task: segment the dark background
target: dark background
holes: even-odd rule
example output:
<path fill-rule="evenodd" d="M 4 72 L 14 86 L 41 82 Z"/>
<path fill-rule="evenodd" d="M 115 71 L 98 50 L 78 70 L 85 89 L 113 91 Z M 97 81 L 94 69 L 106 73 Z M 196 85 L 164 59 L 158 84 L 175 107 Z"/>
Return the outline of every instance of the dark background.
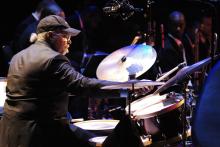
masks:
<path fill-rule="evenodd" d="M 219 22 L 219 14 L 220 2 L 216 0 L 217 1 L 182 0 L 155 0 L 151 6 L 151 13 L 146 12 L 147 8 L 148 0 L 130 0 L 129 2 L 136 7 L 144 9 L 144 12 L 136 13 L 131 17 L 127 20 L 123 20 L 119 18 L 115 18 L 104 15 L 103 20 L 103 26 L 105 26 L 100 28 L 103 36 L 99 38 L 103 39 L 98 41 L 103 46 L 103 50 L 106 51 L 106 49 L 111 52 L 121 47 L 129 45 L 136 34 L 138 30 L 144 32 L 148 29 L 146 23 L 150 17 L 151 18 L 156 21 L 158 27 L 161 24 L 166 24 L 166 20 L 169 13 L 174 10 L 179 10 L 183 12 L 186 16 L 187 23 L 188 27 L 195 19 L 199 17 L 204 9 L 209 9 L 215 18 L 214 29 L 219 34 L 220 23 Z M 27 16 L 34 11 L 37 4 L 40 0 L 22 0 L 16 1 L 8 0 L 3 2 L 0 6 L 0 16 L 1 20 L 0 35 L 0 42 L 1 46 L 7 44 L 12 38 L 14 34 L 17 25 Z M 71 15 L 76 9 L 82 9 L 87 3 L 96 4 L 101 10 L 108 1 L 109 0 L 55 0 L 63 9 L 67 16 Z"/>

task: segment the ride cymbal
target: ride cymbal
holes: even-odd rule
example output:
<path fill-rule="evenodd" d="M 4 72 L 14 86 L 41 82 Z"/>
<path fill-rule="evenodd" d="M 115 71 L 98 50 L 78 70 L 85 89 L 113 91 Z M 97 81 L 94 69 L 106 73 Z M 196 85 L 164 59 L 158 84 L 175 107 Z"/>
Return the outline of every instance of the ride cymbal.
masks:
<path fill-rule="evenodd" d="M 132 75 L 136 78 L 146 72 L 154 63 L 156 59 L 157 55 L 157 54 L 154 48 L 148 45 L 143 44 L 139 44 L 137 45 L 133 45 L 124 47 L 115 51 L 106 57 L 99 65 L 97 69 L 96 74 L 99 79 L 106 80 L 122 82 L 128 81 L 130 79 L 129 76 Z"/>

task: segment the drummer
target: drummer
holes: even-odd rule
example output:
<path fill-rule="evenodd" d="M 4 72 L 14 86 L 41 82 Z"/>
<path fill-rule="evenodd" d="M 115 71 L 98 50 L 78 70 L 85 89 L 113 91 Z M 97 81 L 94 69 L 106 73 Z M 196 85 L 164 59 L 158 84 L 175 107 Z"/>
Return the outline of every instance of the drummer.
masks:
<path fill-rule="evenodd" d="M 78 128 L 70 130 L 70 124 L 66 117 L 68 102 L 68 93 L 71 92 L 75 94 L 88 94 L 89 91 L 95 95 L 96 90 L 103 86 L 115 83 L 108 81 L 94 79 L 85 77 L 74 70 L 69 61 L 64 55 L 69 52 L 70 40 L 71 36 L 77 36 L 80 32 L 80 31 L 70 27 L 64 19 L 55 15 L 50 15 L 40 21 L 37 27 L 37 41 L 27 48 L 18 53 L 12 58 L 7 78 L 7 98 L 4 107 L 4 113 L 0 125 L 0 146 L 9 146 L 7 147 L 18 146 L 26 147 L 35 146 L 47 147 L 49 146 L 58 147 L 63 146 L 68 147 L 72 147 L 76 145 L 85 147 L 89 146 L 88 141 L 89 136 L 86 134 L 87 138 L 83 139 L 85 133 L 78 134 Z"/>

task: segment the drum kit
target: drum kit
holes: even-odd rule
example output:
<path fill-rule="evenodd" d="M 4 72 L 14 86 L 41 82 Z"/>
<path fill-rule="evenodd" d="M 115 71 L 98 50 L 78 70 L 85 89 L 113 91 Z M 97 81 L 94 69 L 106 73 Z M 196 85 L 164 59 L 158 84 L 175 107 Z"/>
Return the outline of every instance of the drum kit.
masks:
<path fill-rule="evenodd" d="M 153 93 L 144 96 L 132 102 L 132 97 L 128 96 L 129 102 L 125 109 L 126 114 L 128 114 L 135 121 L 137 121 L 137 125 L 142 127 L 147 136 L 151 136 L 153 140 L 148 138 L 148 145 L 150 144 L 154 145 L 158 142 L 162 142 L 162 145 L 167 145 L 174 142 L 181 141 L 185 141 L 186 137 L 191 136 L 190 124 L 186 122 L 186 109 L 185 105 L 187 101 L 186 95 L 181 93 L 171 92 L 161 95 L 161 93 L 173 85 L 179 82 L 195 72 L 195 71 L 199 70 L 211 62 L 211 58 L 207 58 L 190 66 L 186 66 L 177 72 L 177 74 L 165 82 L 146 80 L 137 80 L 137 78 L 148 70 L 155 62 L 157 57 L 157 53 L 152 46 L 144 44 L 133 45 L 127 46 L 115 51 L 103 59 L 99 65 L 97 69 L 96 74 L 98 78 L 104 80 L 115 81 L 115 84 L 102 87 L 102 89 L 107 89 L 111 90 L 116 89 L 126 89 L 132 93 L 137 89 L 148 86 L 159 86 Z M 113 129 L 117 125 L 118 121 L 108 121 L 104 120 L 100 121 L 96 120 L 97 121 L 85 121 L 85 127 L 82 123 L 75 124 L 87 130 L 93 129 L 91 130 L 95 131 L 99 130 L 104 130 L 108 132 Z M 105 140 L 107 136 L 100 136 L 100 137 L 91 139 L 90 142 L 94 142 L 99 145 Z M 159 139 L 155 139 L 159 133 L 160 134 Z M 152 131 L 155 126 L 156 130 Z M 86 128 L 87 124 L 90 128 Z"/>

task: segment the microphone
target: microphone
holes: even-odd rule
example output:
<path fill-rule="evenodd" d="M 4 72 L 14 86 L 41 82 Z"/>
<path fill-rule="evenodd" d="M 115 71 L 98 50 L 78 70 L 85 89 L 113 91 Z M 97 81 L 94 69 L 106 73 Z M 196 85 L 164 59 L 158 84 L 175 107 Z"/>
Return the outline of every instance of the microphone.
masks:
<path fill-rule="evenodd" d="M 143 8 L 135 8 L 132 6 L 131 8 L 130 6 L 130 11 L 137 12 L 143 12 L 144 11 Z"/>
<path fill-rule="evenodd" d="M 121 7 L 121 6 L 122 5 L 118 4 L 114 6 L 107 6 L 103 8 L 103 12 L 107 14 L 110 13 L 114 13 L 118 11 Z"/>
<path fill-rule="evenodd" d="M 144 11 L 143 8 L 136 8 L 132 5 L 128 3 L 124 3 L 126 2 L 122 3 L 123 5 L 124 10 L 136 12 L 143 12 Z"/>
<path fill-rule="evenodd" d="M 120 2 L 116 0 L 111 1 L 113 2 L 108 2 L 104 8 L 103 6 L 103 12 L 107 14 L 111 13 L 115 13 L 116 12 L 122 7 L 123 3 L 124 2 Z"/>
<path fill-rule="evenodd" d="M 103 12 L 107 14 L 114 13 L 118 12 L 119 10 L 126 11 L 138 12 L 142 12 L 144 11 L 143 8 L 136 8 L 132 5 L 130 4 L 125 0 L 123 0 L 120 2 L 116 0 L 114 0 L 110 3 L 107 3 L 107 6 L 103 7 Z"/>

